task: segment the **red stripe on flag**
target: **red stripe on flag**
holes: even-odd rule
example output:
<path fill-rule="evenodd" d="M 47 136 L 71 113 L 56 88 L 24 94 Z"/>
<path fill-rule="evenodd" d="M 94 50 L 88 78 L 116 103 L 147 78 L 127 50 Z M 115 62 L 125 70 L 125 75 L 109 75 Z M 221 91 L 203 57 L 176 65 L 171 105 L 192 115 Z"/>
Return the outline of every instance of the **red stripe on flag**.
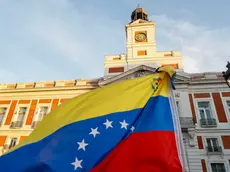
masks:
<path fill-rule="evenodd" d="M 182 172 L 182 167 L 180 162 L 176 145 L 175 136 L 174 132 L 166 131 L 151 131 L 153 132 L 134 133 L 122 142 L 109 153 L 100 164 L 90 171 L 93 172 L 123 172 L 121 171 L 130 172 L 147 172 L 151 171 L 156 172 L 164 172 L 168 171 L 173 172 Z"/>

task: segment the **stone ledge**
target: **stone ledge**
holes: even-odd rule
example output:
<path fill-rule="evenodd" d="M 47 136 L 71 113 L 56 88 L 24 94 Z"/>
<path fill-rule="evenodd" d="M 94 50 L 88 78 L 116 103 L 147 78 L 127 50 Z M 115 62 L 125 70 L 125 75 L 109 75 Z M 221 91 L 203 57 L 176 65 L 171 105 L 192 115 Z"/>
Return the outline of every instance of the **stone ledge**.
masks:
<path fill-rule="evenodd" d="M 98 79 L 88 79 L 90 80 L 85 79 L 69 80 L 64 80 L 50 81 L 46 81 L 28 82 L 20 82 L 13 84 L 0 84 L 0 90 L 5 90 L 22 89 L 40 88 L 47 88 L 64 87 L 75 87 L 84 86 L 98 86 L 98 81 L 99 83 L 100 78 Z"/>

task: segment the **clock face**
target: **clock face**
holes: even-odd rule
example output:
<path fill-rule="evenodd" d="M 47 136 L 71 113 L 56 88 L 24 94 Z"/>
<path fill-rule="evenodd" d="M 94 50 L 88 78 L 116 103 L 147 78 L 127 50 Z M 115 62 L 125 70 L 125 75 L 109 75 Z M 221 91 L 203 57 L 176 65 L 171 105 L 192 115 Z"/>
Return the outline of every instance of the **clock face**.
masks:
<path fill-rule="evenodd" d="M 147 37 L 145 33 L 137 33 L 139 34 L 135 35 L 135 40 L 139 42 L 140 42 L 144 41 Z"/>

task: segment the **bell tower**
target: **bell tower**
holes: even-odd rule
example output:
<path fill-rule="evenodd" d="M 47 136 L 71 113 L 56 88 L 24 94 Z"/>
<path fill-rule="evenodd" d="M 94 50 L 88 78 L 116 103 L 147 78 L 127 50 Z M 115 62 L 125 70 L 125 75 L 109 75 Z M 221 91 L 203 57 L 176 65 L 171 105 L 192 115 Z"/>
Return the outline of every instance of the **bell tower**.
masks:
<path fill-rule="evenodd" d="M 131 21 L 130 23 L 126 25 L 126 42 L 127 56 L 127 60 L 143 59 L 147 59 L 152 57 L 155 55 L 156 51 L 155 30 L 155 23 L 149 20 L 147 12 L 142 8 L 137 8 L 132 12 L 131 17 Z"/>
<path fill-rule="evenodd" d="M 142 8 L 137 8 L 132 12 L 131 17 L 131 22 L 138 20 L 138 19 L 142 19 L 148 21 L 148 15 L 146 11 Z"/>

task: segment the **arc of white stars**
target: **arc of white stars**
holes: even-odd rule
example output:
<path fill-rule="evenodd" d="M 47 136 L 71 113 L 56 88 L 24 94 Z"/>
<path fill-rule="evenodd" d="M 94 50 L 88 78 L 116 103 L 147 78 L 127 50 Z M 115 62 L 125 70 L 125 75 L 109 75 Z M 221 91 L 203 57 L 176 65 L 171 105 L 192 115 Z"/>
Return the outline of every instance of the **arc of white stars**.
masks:
<path fill-rule="evenodd" d="M 105 123 L 103 123 L 106 127 L 106 129 L 111 128 L 113 128 L 112 123 L 114 121 L 109 121 L 107 118 Z"/>
<path fill-rule="evenodd" d="M 123 120 L 123 122 L 120 122 L 121 126 L 121 129 L 124 128 L 127 130 L 127 127 L 129 124 L 125 122 L 127 121 Z"/>
<path fill-rule="evenodd" d="M 94 129 L 92 128 L 91 127 L 91 132 L 88 134 L 92 134 L 94 137 L 95 138 L 97 134 L 100 134 L 100 132 L 96 130 L 98 130 L 98 127 Z"/>
<path fill-rule="evenodd" d="M 78 160 L 77 156 L 76 158 L 75 156 L 75 161 L 70 164 L 73 165 L 74 165 L 74 170 L 76 170 L 78 168 L 83 168 L 81 164 L 83 160 Z"/>
<path fill-rule="evenodd" d="M 89 143 L 85 143 L 84 138 L 81 142 L 77 142 L 79 146 L 78 149 L 78 150 L 83 149 L 85 152 L 85 148 L 88 144 Z"/>

